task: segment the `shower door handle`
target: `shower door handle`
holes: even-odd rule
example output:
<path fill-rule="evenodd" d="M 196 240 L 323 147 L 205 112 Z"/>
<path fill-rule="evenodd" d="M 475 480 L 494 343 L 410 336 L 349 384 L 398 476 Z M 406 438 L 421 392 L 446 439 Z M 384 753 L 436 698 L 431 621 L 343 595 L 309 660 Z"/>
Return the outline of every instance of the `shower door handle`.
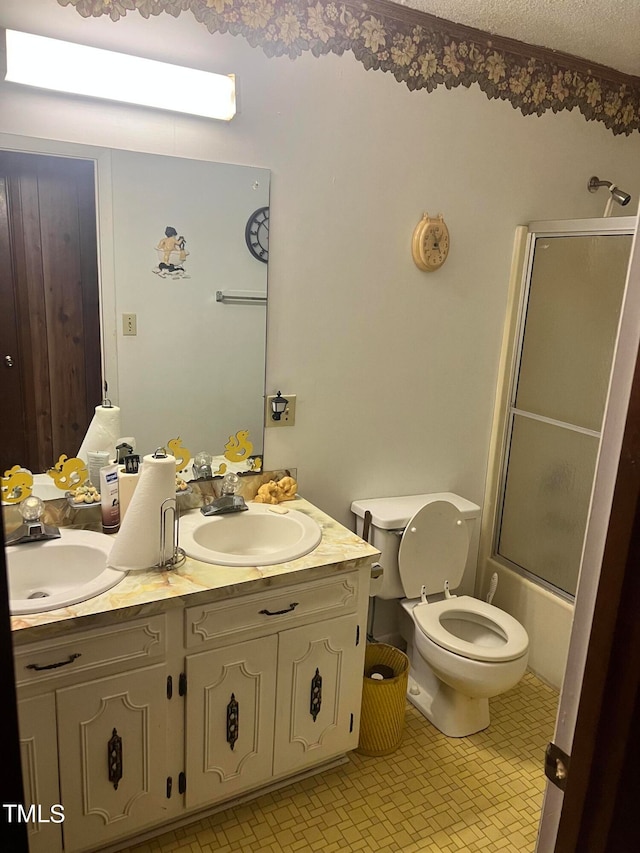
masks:
<path fill-rule="evenodd" d="M 12 368 L 14 365 L 13 357 L 10 355 L 6 355 L 4 358 L 5 366 L 8 368 Z"/>

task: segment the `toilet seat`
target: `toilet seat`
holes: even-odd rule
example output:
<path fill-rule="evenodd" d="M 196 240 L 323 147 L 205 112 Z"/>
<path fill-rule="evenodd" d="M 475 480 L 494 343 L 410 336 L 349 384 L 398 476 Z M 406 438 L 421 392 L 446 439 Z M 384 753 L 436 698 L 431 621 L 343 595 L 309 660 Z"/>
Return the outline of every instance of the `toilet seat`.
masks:
<path fill-rule="evenodd" d="M 398 553 L 398 571 L 405 595 L 410 599 L 419 598 L 423 585 L 427 585 L 427 592 L 442 591 L 446 580 L 454 589 L 460 585 L 465 567 L 469 545 L 467 529 L 462 513 L 450 501 L 438 500 L 422 506 L 408 522 L 402 535 Z"/>
<path fill-rule="evenodd" d="M 418 603 L 412 611 L 415 622 L 425 636 L 441 647 L 460 656 L 479 661 L 495 662 L 515 660 L 526 653 L 529 643 L 527 632 L 521 624 L 507 613 L 483 601 L 466 596 L 459 596 L 432 603 Z M 479 635 L 475 642 L 470 639 L 475 634 Z"/>

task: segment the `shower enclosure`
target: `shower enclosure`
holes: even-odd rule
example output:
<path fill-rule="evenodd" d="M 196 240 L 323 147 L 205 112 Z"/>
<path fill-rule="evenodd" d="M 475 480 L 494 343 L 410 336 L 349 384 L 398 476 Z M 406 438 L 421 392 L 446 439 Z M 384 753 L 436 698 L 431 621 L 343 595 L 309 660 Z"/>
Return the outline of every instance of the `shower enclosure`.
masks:
<path fill-rule="evenodd" d="M 513 278 L 512 302 L 503 349 L 503 365 L 494 425 L 493 454 L 487 505 L 491 519 L 485 521 L 485 535 L 489 534 L 488 560 L 527 578 L 570 601 L 575 594 L 619 319 L 621 313 L 635 219 L 628 216 L 609 219 L 533 223 L 517 235 L 517 269 Z"/>

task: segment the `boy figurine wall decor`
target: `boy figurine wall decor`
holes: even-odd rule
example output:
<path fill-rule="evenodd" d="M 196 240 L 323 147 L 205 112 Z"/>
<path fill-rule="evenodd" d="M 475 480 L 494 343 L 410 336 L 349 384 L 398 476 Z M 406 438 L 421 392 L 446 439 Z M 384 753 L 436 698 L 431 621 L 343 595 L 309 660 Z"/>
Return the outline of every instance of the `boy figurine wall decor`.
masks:
<path fill-rule="evenodd" d="M 186 238 L 178 233 L 173 226 L 167 226 L 164 231 L 165 236 L 161 239 L 156 247 L 158 258 L 158 265 L 152 271 L 164 278 L 169 277 L 175 279 L 191 277 L 185 271 L 186 260 L 189 253 L 186 249 Z"/>

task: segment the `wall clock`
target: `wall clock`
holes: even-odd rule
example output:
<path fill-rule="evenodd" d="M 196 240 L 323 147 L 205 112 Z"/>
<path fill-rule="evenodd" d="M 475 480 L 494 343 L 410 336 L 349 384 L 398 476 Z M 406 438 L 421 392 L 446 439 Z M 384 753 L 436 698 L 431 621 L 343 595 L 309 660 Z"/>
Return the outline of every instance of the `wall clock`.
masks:
<path fill-rule="evenodd" d="M 449 232 L 441 213 L 436 217 L 430 217 L 426 212 L 414 230 L 412 240 L 412 255 L 415 263 L 422 271 L 435 271 L 443 265 L 448 256 L 450 245 Z"/>
<path fill-rule="evenodd" d="M 251 254 L 258 260 L 267 264 L 268 259 L 269 243 L 269 207 L 265 206 L 258 209 L 252 213 L 247 222 L 245 230 L 245 238 L 247 246 Z"/>

